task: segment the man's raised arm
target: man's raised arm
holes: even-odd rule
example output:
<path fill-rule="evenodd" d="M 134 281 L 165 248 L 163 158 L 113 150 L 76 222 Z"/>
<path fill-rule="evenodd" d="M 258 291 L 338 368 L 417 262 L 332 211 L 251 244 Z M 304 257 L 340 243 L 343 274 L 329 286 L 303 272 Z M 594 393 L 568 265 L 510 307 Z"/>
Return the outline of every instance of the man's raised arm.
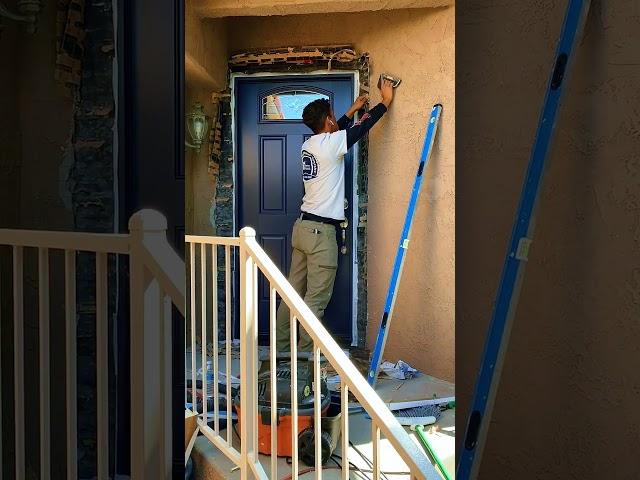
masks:
<path fill-rule="evenodd" d="M 387 111 L 393 99 L 394 92 L 391 81 L 385 80 L 381 86 L 380 90 L 381 90 L 382 101 L 363 115 L 361 119 L 354 125 L 347 129 L 347 149 L 351 147 L 367 133 Z"/>

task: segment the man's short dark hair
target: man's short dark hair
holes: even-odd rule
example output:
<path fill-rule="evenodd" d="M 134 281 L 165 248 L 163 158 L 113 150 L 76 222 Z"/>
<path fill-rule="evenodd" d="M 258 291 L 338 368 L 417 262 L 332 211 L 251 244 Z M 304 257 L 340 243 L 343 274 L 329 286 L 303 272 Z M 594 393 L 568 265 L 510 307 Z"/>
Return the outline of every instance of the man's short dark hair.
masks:
<path fill-rule="evenodd" d="M 304 124 L 310 128 L 315 133 L 317 133 L 323 129 L 326 118 L 331 114 L 331 106 L 329 100 L 325 99 L 318 99 L 311 102 L 304 108 L 302 116 Z"/>

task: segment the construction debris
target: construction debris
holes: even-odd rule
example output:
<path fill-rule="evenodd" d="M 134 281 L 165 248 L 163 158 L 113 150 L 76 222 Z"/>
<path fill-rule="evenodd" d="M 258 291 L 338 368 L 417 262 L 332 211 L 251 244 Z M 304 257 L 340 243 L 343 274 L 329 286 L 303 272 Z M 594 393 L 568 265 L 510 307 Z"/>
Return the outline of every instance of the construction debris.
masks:
<path fill-rule="evenodd" d="M 316 63 L 320 61 L 326 61 L 330 70 L 331 62 L 347 63 L 356 60 L 360 57 L 350 45 L 338 45 L 336 46 L 306 46 L 295 48 L 291 47 L 272 49 L 261 52 L 251 53 L 243 53 L 232 56 L 229 61 L 229 65 L 239 67 L 250 66 L 254 65 L 259 66 L 285 63 L 285 64 L 308 65 Z"/>
<path fill-rule="evenodd" d="M 85 10 L 85 0 L 60 0 L 58 4 L 57 21 L 57 44 L 54 76 L 57 82 L 70 88 L 79 88 L 82 75 L 82 58 L 84 50 L 84 41 L 86 37 L 86 32 L 84 24 Z"/>
<path fill-rule="evenodd" d="M 385 374 L 392 378 L 403 380 L 413 378 L 418 371 L 405 362 L 400 359 L 396 364 L 386 361 L 382 363 L 381 368 Z"/>
<path fill-rule="evenodd" d="M 437 405 L 446 404 L 455 400 L 455 386 L 453 383 L 430 376 L 418 371 L 412 379 L 403 380 L 381 376 L 374 389 L 391 411 L 427 405 Z"/>

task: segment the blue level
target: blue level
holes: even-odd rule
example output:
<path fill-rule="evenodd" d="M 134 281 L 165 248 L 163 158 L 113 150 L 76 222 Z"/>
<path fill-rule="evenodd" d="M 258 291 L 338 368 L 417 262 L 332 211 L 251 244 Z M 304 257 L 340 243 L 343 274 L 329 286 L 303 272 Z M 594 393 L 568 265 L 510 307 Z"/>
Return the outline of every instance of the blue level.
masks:
<path fill-rule="evenodd" d="M 416 176 L 408 207 L 388 290 L 382 319 L 371 361 L 368 374 L 368 381 L 371 386 L 375 384 L 387 337 L 397 291 L 409 242 L 411 228 L 426 168 L 431 153 L 438 124 L 442 109 L 442 105 L 436 104 L 432 108 Z"/>
<path fill-rule="evenodd" d="M 547 155 L 551 141 L 562 92 L 563 80 L 568 69 L 585 20 L 590 0 L 569 0 L 551 76 L 549 81 L 536 135 L 504 265 L 480 368 L 476 383 L 474 398 L 457 467 L 456 480 L 475 479 L 477 476 L 503 362 L 519 294 L 522 279 L 534 228 L 534 215 Z"/>

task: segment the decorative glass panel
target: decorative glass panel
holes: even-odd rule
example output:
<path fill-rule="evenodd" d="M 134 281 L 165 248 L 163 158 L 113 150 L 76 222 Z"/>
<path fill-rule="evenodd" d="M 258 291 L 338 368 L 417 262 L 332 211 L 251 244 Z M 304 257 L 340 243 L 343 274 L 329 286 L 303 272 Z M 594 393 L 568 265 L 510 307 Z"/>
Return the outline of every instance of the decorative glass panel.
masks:
<path fill-rule="evenodd" d="M 288 120 L 301 120 L 304 107 L 311 102 L 318 99 L 325 99 L 329 100 L 328 96 L 320 93 L 301 90 L 292 90 L 289 91 L 271 94 L 262 98 L 262 119 L 267 121 Z"/>

